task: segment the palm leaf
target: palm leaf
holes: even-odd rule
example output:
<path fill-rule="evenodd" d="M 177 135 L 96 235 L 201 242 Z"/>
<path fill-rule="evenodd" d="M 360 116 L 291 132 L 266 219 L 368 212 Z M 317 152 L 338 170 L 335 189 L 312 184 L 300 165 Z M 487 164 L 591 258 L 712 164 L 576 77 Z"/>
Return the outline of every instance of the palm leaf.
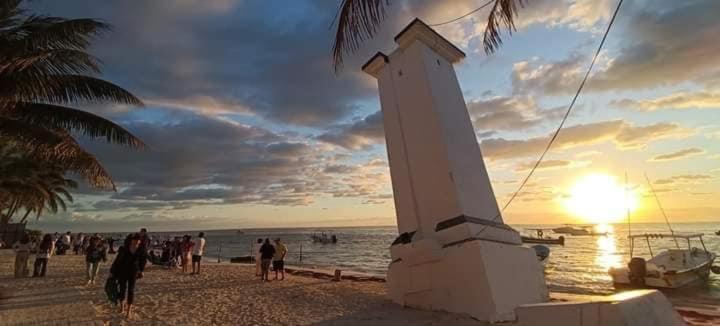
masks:
<path fill-rule="evenodd" d="M 107 142 L 125 145 L 135 148 L 143 148 L 144 144 L 141 140 L 122 127 L 109 120 L 85 111 L 75 109 L 56 105 L 36 103 L 20 103 L 13 108 L 4 110 L 0 109 L 0 112 L 13 119 L 19 120 L 33 125 L 51 129 L 63 129 L 70 132 L 80 133 L 85 136 L 93 138 L 104 138 Z"/>
<path fill-rule="evenodd" d="M 389 0 L 342 0 L 337 18 L 338 26 L 333 47 L 333 57 L 334 67 L 336 71 L 343 65 L 343 55 L 357 51 L 362 43 L 364 41 L 373 37 L 381 24 L 385 17 L 385 8 L 390 5 Z"/>
<path fill-rule="evenodd" d="M 502 44 L 500 32 L 502 25 L 507 29 L 509 34 L 516 30 L 514 22 L 514 19 L 517 14 L 519 7 L 523 7 L 526 0 L 495 0 L 491 10 L 488 16 L 486 28 L 484 34 L 483 43 L 486 54 L 493 54 Z"/>
<path fill-rule="evenodd" d="M 37 76 L 60 75 L 70 74 L 99 73 L 100 71 L 98 59 L 83 51 L 72 49 L 46 49 L 29 51 L 22 49 L 17 49 L 11 53 L 6 53 L 6 59 L 0 63 L 0 75 L 4 75 L 28 71 Z"/>
<path fill-rule="evenodd" d="M 68 104 L 81 102 L 92 103 L 112 102 L 131 105 L 142 106 L 143 102 L 123 88 L 98 78 L 80 75 L 64 75 L 40 76 L 19 72 L 9 76 L 0 74 L 0 101 L 21 102 L 42 102 L 62 104 Z"/>
<path fill-rule="evenodd" d="M 16 47 L 45 49 L 58 48 L 85 50 L 90 44 L 91 39 L 111 29 L 110 25 L 93 19 L 66 19 L 57 17 L 35 16 L 29 16 L 18 25 L 0 32 L 0 42 L 1 48 L 11 48 Z"/>

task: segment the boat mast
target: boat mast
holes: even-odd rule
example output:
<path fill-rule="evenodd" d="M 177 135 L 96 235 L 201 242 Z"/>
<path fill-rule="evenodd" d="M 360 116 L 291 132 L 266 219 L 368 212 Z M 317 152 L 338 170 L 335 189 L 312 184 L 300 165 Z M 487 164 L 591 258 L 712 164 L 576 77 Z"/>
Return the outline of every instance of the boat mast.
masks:
<path fill-rule="evenodd" d="M 668 218 L 654 189 L 646 173 L 644 175 L 650 189 L 653 194 L 657 204 L 663 216 L 670 231 L 673 236 L 674 234 L 674 230 L 673 230 Z M 678 249 L 680 248 L 677 238 L 673 237 L 674 240 Z"/>

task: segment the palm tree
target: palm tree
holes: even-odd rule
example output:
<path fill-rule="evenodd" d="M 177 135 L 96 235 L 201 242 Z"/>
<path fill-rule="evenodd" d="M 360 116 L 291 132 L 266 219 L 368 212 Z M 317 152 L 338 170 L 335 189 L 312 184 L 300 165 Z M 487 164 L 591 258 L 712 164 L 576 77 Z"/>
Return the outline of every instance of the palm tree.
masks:
<path fill-rule="evenodd" d="M 88 112 L 72 108 L 67 105 L 108 103 L 141 106 L 142 102 L 123 88 L 93 76 L 100 73 L 100 61 L 87 52 L 91 39 L 111 29 L 109 25 L 93 19 L 68 19 L 27 14 L 21 7 L 23 0 L 0 0 L 0 144 L 10 144 L 23 159 L 36 162 L 41 170 L 57 172 L 61 175 L 52 175 L 48 184 L 38 185 L 33 178 L 16 179 L 8 184 L 9 175 L 0 175 L 0 212 L 17 205 L 7 201 L 10 193 L 17 197 L 26 190 L 26 198 L 34 198 L 45 190 L 43 205 L 34 207 L 24 206 L 30 212 L 41 213 L 44 207 L 54 211 L 65 206 L 63 198 L 71 200 L 64 188 L 74 188 L 72 183 L 62 177 L 66 172 L 77 174 L 95 188 L 116 190 L 111 177 L 96 158 L 80 146 L 73 134 L 139 149 L 144 146 L 142 141 L 120 126 L 106 119 Z M 7 151 L 0 156 L 0 160 L 8 160 Z"/>
<path fill-rule="evenodd" d="M 357 51 L 363 42 L 373 37 L 384 20 L 386 9 L 390 4 L 391 0 L 342 0 L 336 19 L 338 25 L 333 47 L 333 65 L 336 71 L 343 65 L 343 56 Z M 489 0 L 483 6 L 490 6 L 490 12 L 487 18 L 487 25 L 485 30 L 483 43 L 485 51 L 489 54 L 497 50 L 502 43 L 500 28 L 504 25 L 511 34 L 515 29 L 514 19 L 520 7 L 524 6 L 526 0 Z"/>

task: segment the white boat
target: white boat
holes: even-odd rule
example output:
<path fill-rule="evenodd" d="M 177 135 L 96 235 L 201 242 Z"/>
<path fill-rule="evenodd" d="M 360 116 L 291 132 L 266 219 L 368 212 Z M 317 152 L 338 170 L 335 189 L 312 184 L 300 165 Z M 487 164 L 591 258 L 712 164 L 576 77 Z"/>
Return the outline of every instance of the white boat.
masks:
<path fill-rule="evenodd" d="M 693 283 L 707 280 L 716 256 L 715 254 L 707 250 L 702 239 L 702 234 L 686 234 L 672 233 L 670 234 L 642 234 L 629 236 L 630 244 L 630 253 L 631 259 L 627 267 L 611 268 L 609 272 L 616 287 L 640 287 L 663 288 L 679 288 Z M 677 248 L 664 250 L 655 255 L 652 254 L 652 247 L 650 243 L 652 239 L 662 239 L 669 238 L 675 240 Z M 652 258 L 646 261 L 643 257 L 633 257 L 633 251 L 636 239 L 643 239 L 647 242 L 649 251 Z M 698 239 L 703 248 L 691 247 L 691 239 Z M 687 248 L 681 248 L 677 240 L 685 240 Z"/>
<path fill-rule="evenodd" d="M 576 236 L 603 236 L 608 234 L 605 232 L 596 232 L 592 230 L 593 226 L 573 226 L 568 225 L 552 229 L 554 233 L 562 234 L 566 234 Z"/>

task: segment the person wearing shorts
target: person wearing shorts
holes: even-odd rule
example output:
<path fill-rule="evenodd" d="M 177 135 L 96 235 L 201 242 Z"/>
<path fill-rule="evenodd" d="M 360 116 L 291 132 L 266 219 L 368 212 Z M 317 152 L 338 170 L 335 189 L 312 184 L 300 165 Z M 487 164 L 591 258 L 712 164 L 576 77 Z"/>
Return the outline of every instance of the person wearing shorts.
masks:
<path fill-rule="evenodd" d="M 268 281 L 269 268 L 275 253 L 275 249 L 270 243 L 269 239 L 266 238 L 263 243 L 259 250 L 261 258 L 261 279 L 263 282 Z"/>
<path fill-rule="evenodd" d="M 192 274 L 200 274 L 200 270 L 201 260 L 204 253 L 206 242 L 204 236 L 204 232 L 200 232 L 198 236 L 198 241 L 197 245 L 193 248 L 192 263 L 192 267 L 193 269 Z"/>
<path fill-rule="evenodd" d="M 282 277 L 281 276 L 280 280 L 284 280 L 285 276 L 284 264 L 284 260 L 288 252 L 287 247 L 282 243 L 280 238 L 275 238 L 275 253 L 273 257 L 273 261 L 272 263 L 275 274 L 274 280 L 278 280 L 278 272 L 280 272 Z"/>

